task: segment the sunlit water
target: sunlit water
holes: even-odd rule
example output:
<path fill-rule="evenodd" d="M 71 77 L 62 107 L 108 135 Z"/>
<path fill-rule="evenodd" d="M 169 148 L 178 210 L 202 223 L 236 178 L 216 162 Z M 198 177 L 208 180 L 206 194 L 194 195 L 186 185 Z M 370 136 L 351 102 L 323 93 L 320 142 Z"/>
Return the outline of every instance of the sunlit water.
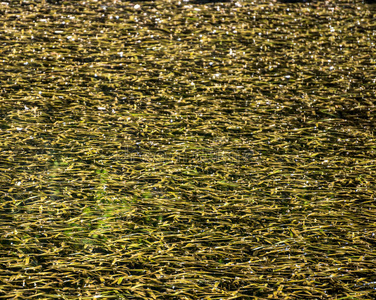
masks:
<path fill-rule="evenodd" d="M 265 1 L 238 1 L 201 4 L 189 1 L 90 1 L 1 1 L 0 111 L 1 115 L 0 294 L 4 299 L 31 298 L 91 299 L 95 298 L 134 299 L 221 299 L 255 297 L 279 299 L 328 299 L 347 297 L 370 299 L 376 298 L 375 249 L 375 89 L 376 68 L 374 7 L 358 1 L 349 3 L 345 1 L 289 4 Z"/>

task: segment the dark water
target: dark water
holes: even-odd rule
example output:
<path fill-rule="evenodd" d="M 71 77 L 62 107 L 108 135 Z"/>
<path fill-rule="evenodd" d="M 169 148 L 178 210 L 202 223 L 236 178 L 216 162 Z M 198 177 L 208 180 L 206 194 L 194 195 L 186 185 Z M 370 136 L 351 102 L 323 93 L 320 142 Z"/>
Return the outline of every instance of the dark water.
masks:
<path fill-rule="evenodd" d="M 376 295 L 375 114 L 376 66 L 374 6 L 357 1 L 316 2 L 292 4 L 263 1 L 242 1 L 208 3 L 180 1 L 90 1 L 4 1 L 0 3 L 0 115 L 0 196 L 0 297 L 4 299 L 257 299 L 374 299 Z"/>

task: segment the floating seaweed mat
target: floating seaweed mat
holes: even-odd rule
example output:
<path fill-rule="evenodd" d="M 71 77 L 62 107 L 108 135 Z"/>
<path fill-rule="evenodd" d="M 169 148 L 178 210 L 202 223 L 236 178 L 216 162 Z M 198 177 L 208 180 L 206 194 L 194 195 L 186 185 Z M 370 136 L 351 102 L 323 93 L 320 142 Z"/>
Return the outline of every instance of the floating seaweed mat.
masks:
<path fill-rule="evenodd" d="M 315 3 L 284 3 L 265 1 L 194 1 L 21 1 L 1 2 L 0 141 L 0 299 L 376 299 L 376 291 L 375 114 L 374 7 L 360 2 Z"/>

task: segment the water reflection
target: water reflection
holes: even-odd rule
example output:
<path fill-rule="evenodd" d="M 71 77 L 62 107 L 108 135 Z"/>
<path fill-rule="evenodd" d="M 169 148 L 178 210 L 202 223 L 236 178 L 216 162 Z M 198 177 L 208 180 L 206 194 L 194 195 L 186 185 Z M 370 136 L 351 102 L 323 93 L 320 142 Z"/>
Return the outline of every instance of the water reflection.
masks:
<path fill-rule="evenodd" d="M 60 1 L 1 3 L 3 28 L 0 38 L 3 54 L 0 75 L 1 153 L 0 253 L 5 274 L 0 289 L 7 298 L 49 297 L 90 299 L 95 295 L 111 298 L 168 298 L 173 290 L 175 298 L 285 298 L 294 293 L 301 298 L 321 298 L 325 295 L 374 298 L 373 262 L 375 258 L 375 138 L 375 70 L 372 56 L 374 19 L 369 5 L 336 2 L 324 5 L 289 5 L 268 1 L 219 2 L 214 5 L 189 1 L 144 1 L 140 2 L 87 0 L 82 2 Z"/>

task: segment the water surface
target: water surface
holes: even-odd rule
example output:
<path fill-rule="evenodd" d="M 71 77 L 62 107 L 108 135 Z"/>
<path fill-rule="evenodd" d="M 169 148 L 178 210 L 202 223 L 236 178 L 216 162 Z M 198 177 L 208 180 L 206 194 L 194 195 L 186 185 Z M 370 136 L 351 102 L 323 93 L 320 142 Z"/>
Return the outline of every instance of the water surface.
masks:
<path fill-rule="evenodd" d="M 207 3 L 183 1 L 143 1 L 1 1 L 0 140 L 1 179 L 0 226 L 0 292 L 1 298 L 115 299 L 374 299 L 376 295 L 375 180 L 375 88 L 376 68 L 374 7 L 358 1 L 329 3 L 319 2 L 290 4 L 265 1 L 242 1 Z"/>

